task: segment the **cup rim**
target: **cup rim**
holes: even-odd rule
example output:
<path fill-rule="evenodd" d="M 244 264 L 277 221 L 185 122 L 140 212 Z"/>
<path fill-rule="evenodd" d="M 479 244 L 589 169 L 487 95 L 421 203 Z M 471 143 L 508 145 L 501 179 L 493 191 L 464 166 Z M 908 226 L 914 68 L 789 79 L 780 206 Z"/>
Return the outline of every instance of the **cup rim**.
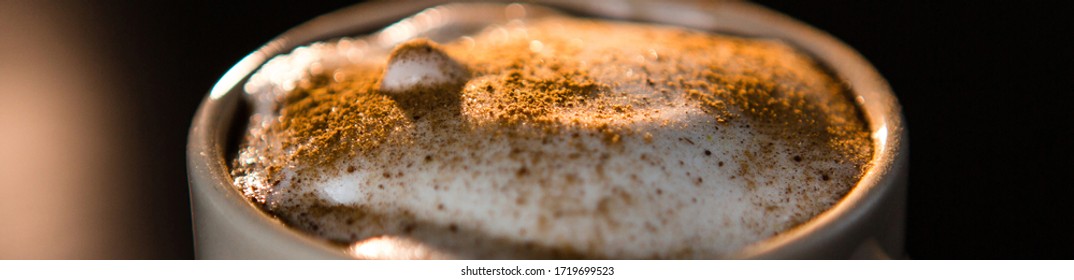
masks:
<path fill-rule="evenodd" d="M 860 226 L 876 216 L 883 201 L 898 191 L 899 177 L 905 174 L 908 161 L 908 138 L 900 105 L 887 83 L 867 60 L 858 53 L 830 35 L 784 15 L 755 4 L 736 1 L 708 3 L 671 3 L 636 1 L 624 1 L 611 5 L 607 2 L 551 0 L 539 4 L 561 9 L 619 19 L 664 23 L 711 31 L 726 31 L 782 39 L 811 54 L 848 84 L 871 130 L 874 144 L 872 165 L 853 188 L 835 205 L 803 224 L 747 246 L 730 257 L 735 258 L 776 258 L 780 259 L 808 257 L 821 248 L 834 245 L 847 238 L 861 238 Z M 358 26 L 383 26 L 424 9 L 446 3 L 441 0 L 425 0 L 399 3 L 378 2 L 358 4 L 320 16 L 289 30 L 242 59 L 224 74 L 201 103 L 190 128 L 187 151 L 187 165 L 192 201 L 196 194 L 209 199 L 197 203 L 210 204 L 229 220 L 251 226 L 263 238 L 281 247 L 304 251 L 295 254 L 320 259 L 355 258 L 343 248 L 290 227 L 265 212 L 242 195 L 232 182 L 225 154 L 229 127 L 241 97 L 242 84 L 268 59 L 314 41 L 349 35 Z"/>

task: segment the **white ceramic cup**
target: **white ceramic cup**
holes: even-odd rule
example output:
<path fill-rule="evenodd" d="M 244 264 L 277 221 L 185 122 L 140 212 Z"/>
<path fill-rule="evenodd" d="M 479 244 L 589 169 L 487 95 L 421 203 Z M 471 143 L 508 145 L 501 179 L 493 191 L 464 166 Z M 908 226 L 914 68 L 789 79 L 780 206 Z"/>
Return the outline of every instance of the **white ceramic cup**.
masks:
<path fill-rule="evenodd" d="M 808 222 L 770 238 L 748 246 L 736 254 L 736 258 L 818 259 L 829 258 L 878 258 L 903 257 L 904 215 L 908 157 L 907 133 L 899 104 L 886 82 L 869 63 L 856 52 L 829 35 L 783 15 L 753 4 L 734 1 L 722 2 L 586 1 L 552 0 L 541 5 L 582 15 L 677 25 L 702 30 L 781 39 L 812 55 L 848 84 L 870 127 L 875 147 L 872 165 L 855 187 L 837 204 Z M 294 259 L 299 258 L 332 259 L 359 257 L 351 247 L 336 245 L 289 227 L 242 196 L 232 182 L 226 153 L 229 135 L 239 128 L 231 122 L 249 115 L 237 116 L 245 81 L 259 66 L 270 58 L 311 42 L 374 31 L 406 17 L 444 2 L 432 0 L 369 3 L 357 5 L 324 15 L 291 29 L 240 61 L 219 80 L 202 103 L 193 121 L 188 141 L 187 158 L 197 258 L 248 259 Z M 509 9 L 507 4 L 454 4 L 438 11 L 469 20 L 480 20 L 491 15 L 499 16 Z M 419 248 L 400 243 L 389 254 L 380 256 L 389 258 L 428 257 Z"/>

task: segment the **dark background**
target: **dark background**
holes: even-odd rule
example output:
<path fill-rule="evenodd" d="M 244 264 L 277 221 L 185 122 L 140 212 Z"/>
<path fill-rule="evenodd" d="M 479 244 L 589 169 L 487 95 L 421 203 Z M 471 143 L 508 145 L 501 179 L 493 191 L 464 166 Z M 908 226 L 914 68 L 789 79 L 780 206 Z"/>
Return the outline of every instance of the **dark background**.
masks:
<path fill-rule="evenodd" d="M 1074 221 L 1070 172 L 1072 112 L 1068 96 L 1074 93 L 1074 47 L 1068 41 L 1073 35 L 1070 10 L 1056 2 L 938 3 L 930 1 L 756 1 L 834 35 L 863 54 L 887 78 L 901 102 L 909 124 L 911 151 L 907 249 L 912 259 L 971 259 L 1074 258 L 1074 234 L 1067 230 Z M 117 258 L 189 258 L 193 256 L 184 150 L 188 129 L 196 107 L 216 80 L 239 59 L 280 33 L 315 16 L 349 5 L 354 2 L 329 0 L 286 3 L 255 1 L 192 1 L 171 2 L 145 1 L 104 2 L 85 6 L 89 25 L 71 27 L 96 31 L 97 42 L 121 83 L 114 97 L 127 106 L 128 130 L 139 143 L 130 147 L 137 187 L 131 190 L 145 212 L 132 228 L 139 246 L 151 246 Z"/>

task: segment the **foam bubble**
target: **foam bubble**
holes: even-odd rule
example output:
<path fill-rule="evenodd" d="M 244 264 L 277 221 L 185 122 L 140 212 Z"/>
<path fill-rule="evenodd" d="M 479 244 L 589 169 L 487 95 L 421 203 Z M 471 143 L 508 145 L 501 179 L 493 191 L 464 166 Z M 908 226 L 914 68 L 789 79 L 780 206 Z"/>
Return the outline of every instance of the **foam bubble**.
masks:
<path fill-rule="evenodd" d="M 419 39 L 406 42 L 395 49 L 392 53 L 387 63 L 387 67 L 381 82 L 381 90 L 399 92 L 408 90 L 418 86 L 433 86 L 452 83 L 459 83 L 466 79 L 467 74 L 465 69 L 437 48 L 434 43 L 427 40 Z"/>

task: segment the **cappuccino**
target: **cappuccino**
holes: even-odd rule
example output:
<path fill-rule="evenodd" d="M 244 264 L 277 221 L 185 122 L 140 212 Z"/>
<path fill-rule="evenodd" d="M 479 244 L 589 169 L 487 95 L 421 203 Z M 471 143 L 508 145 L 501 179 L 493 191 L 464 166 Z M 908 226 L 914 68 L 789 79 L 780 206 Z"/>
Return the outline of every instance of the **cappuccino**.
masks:
<path fill-rule="evenodd" d="M 255 112 L 232 168 L 234 182 L 246 196 L 293 227 L 341 244 L 353 244 L 386 239 L 423 248 L 422 258 L 720 258 L 800 224 L 833 206 L 858 182 L 873 155 L 867 126 L 843 85 L 805 54 L 777 40 L 728 36 L 674 27 L 582 19 L 555 15 L 507 22 L 439 43 L 418 38 L 395 45 L 382 45 L 374 38 L 349 38 L 313 44 L 269 61 L 244 85 Z"/>

